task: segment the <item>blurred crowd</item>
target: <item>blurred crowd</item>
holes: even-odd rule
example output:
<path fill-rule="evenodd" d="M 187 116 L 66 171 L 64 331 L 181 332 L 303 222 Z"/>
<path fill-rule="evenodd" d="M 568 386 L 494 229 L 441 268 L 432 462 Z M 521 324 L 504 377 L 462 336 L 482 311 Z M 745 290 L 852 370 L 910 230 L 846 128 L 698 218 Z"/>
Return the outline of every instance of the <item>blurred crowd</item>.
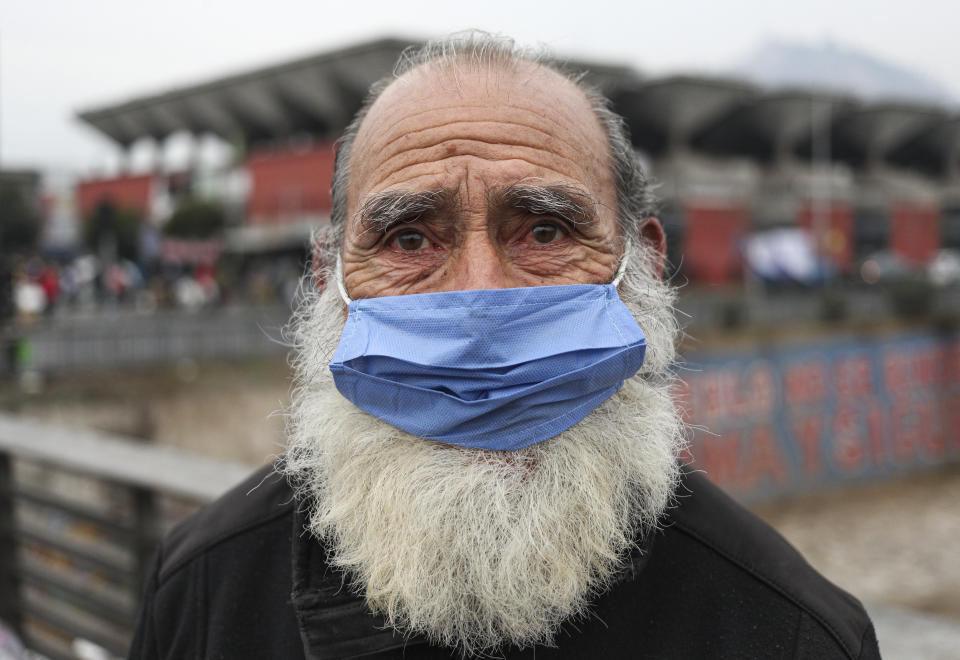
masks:
<path fill-rule="evenodd" d="M 883 285 L 905 280 L 921 280 L 934 287 L 945 287 L 960 284 L 960 250 L 945 248 L 938 250 L 925 262 L 912 262 L 890 248 L 872 251 L 853 263 L 847 273 L 818 251 L 816 238 L 807 230 L 799 228 L 781 228 L 748 234 L 742 242 L 741 251 L 747 274 L 771 286 L 790 284 L 805 286 L 813 286 L 829 280 L 837 280 L 856 285 Z"/>
<path fill-rule="evenodd" d="M 0 296 L 8 299 L 6 315 L 19 322 L 29 322 L 45 316 L 122 308 L 147 313 L 160 309 L 196 310 L 234 304 L 287 305 L 292 304 L 303 269 L 302 258 L 292 254 L 269 258 L 244 259 L 225 257 L 214 262 L 206 261 L 195 263 L 160 262 L 144 265 L 123 258 L 107 263 L 90 253 L 68 259 L 46 258 L 39 256 L 15 257 L 8 266 L 8 274 Z"/>

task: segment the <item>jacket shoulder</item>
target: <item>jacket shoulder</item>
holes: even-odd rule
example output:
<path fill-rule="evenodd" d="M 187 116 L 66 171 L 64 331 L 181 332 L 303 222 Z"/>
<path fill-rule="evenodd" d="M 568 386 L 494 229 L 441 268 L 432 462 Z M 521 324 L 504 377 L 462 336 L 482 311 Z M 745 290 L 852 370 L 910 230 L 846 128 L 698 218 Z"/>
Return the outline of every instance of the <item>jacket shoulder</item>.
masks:
<path fill-rule="evenodd" d="M 853 659 L 875 644 L 872 624 L 861 603 L 855 598 L 829 581 L 806 562 L 802 555 L 771 527 L 732 499 L 700 473 L 684 467 L 684 477 L 678 492 L 676 507 L 670 510 L 668 524 L 676 531 L 708 549 L 732 570 L 747 574 L 809 617 Z"/>
<path fill-rule="evenodd" d="M 161 558 L 158 576 L 160 584 L 197 556 L 219 545 L 291 514 L 295 506 L 294 494 L 284 476 L 276 472 L 272 465 L 266 465 L 255 471 L 239 484 L 174 527 L 165 537 L 161 547 Z"/>
<path fill-rule="evenodd" d="M 143 603 L 129 657 L 147 660 L 218 657 L 223 658 L 303 658 L 295 614 L 291 602 L 291 545 L 294 534 L 294 497 L 284 477 L 267 466 L 251 474 L 247 479 L 172 529 L 163 541 L 147 579 Z"/>

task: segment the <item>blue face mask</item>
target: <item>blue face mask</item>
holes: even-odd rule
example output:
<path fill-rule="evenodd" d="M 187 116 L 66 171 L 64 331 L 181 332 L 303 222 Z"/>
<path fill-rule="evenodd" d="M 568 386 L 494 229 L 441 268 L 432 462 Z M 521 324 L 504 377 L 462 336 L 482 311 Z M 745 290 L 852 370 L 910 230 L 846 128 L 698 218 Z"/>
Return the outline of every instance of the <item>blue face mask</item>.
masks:
<path fill-rule="evenodd" d="M 646 343 L 642 331 L 617 294 L 616 282 L 604 285 L 570 285 L 443 292 L 349 300 L 338 272 L 337 283 L 350 311 L 330 368 L 338 391 L 356 406 L 400 429 L 420 437 L 470 448 L 515 450 L 546 440 L 574 425 L 614 393 L 642 367 Z"/>

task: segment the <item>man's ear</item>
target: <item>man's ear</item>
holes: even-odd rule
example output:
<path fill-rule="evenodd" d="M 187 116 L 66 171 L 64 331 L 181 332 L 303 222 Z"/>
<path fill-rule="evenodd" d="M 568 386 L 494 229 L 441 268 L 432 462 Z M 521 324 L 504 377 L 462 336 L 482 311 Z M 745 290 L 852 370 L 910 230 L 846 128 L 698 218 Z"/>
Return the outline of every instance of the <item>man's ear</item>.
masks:
<path fill-rule="evenodd" d="M 654 273 L 658 277 L 662 277 L 666 258 L 666 238 L 665 233 L 660 223 L 657 218 L 651 216 L 643 220 L 640 226 L 639 232 L 642 242 L 650 248 L 650 253 L 653 258 L 651 261 L 651 267 Z"/>

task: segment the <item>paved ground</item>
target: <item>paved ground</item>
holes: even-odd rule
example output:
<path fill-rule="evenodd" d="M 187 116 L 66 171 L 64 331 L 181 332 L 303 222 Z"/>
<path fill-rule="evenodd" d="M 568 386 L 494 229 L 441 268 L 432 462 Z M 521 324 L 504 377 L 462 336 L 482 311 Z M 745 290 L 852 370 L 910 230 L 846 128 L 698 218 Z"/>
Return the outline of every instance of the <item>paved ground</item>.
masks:
<path fill-rule="evenodd" d="M 783 534 L 826 576 L 865 602 L 890 605 L 941 616 L 960 621 L 960 464 L 864 486 L 834 491 L 753 508 Z"/>
<path fill-rule="evenodd" d="M 876 628 L 882 655 L 885 660 L 960 660 L 960 622 L 928 614 L 922 614 L 888 606 L 873 606 L 868 609 Z"/>

